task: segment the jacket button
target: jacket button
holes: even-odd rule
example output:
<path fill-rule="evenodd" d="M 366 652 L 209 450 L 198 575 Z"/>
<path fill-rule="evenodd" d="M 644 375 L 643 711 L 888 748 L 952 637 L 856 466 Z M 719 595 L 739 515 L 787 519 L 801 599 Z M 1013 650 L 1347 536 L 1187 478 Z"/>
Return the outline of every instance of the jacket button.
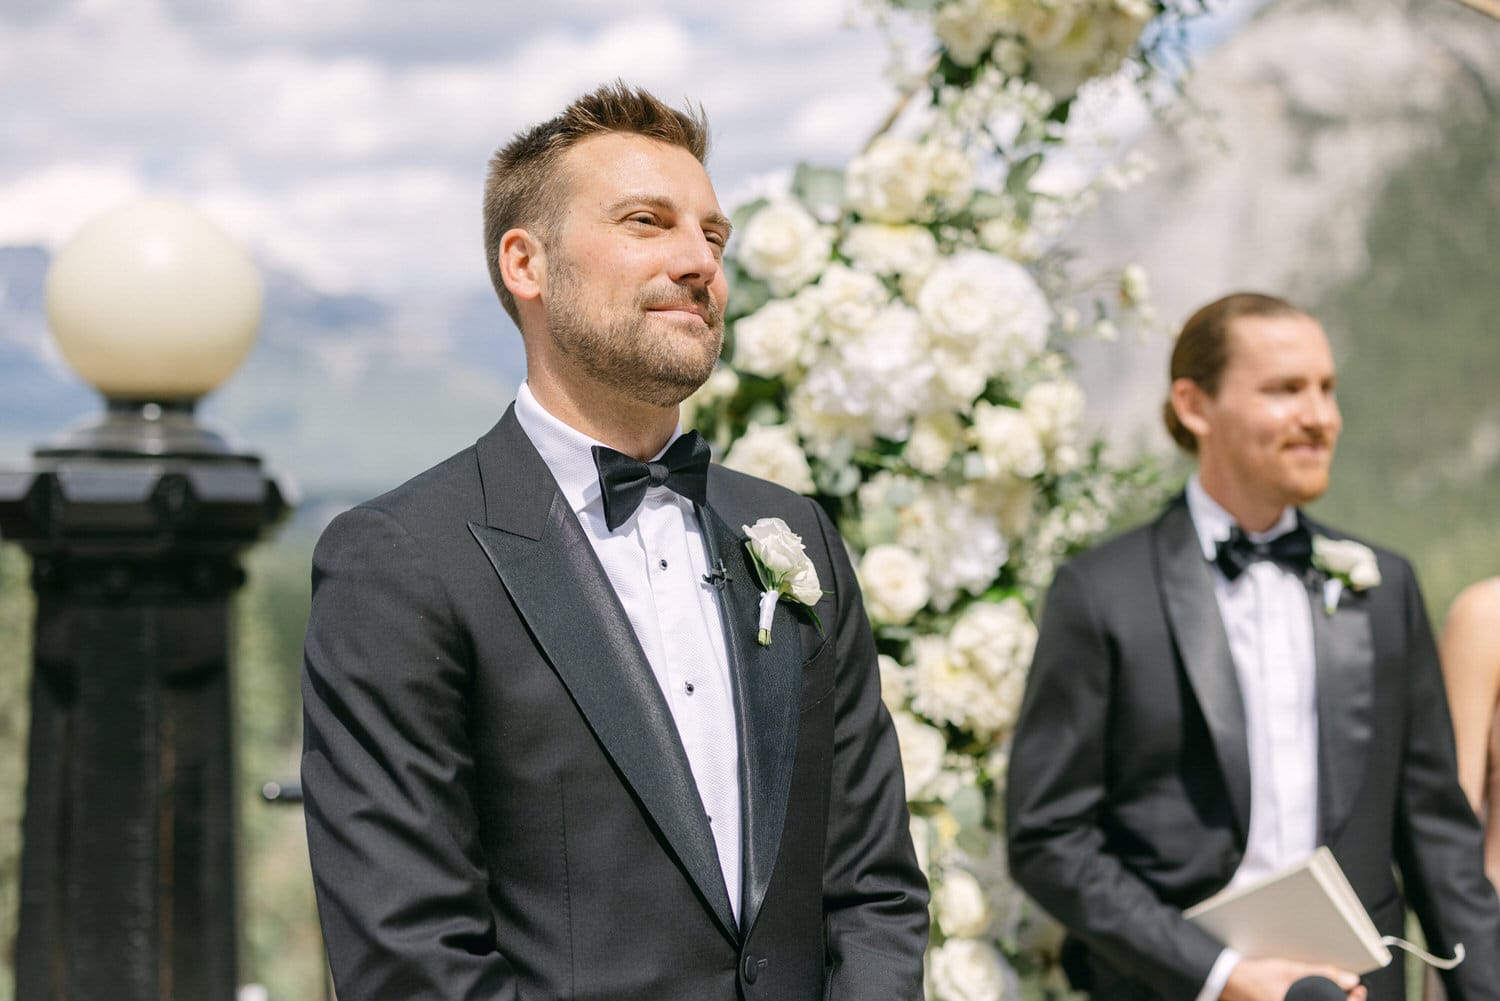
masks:
<path fill-rule="evenodd" d="M 752 984 L 756 982 L 761 968 L 768 962 L 752 954 L 746 954 L 743 959 L 742 966 L 743 977 L 746 983 Z"/>

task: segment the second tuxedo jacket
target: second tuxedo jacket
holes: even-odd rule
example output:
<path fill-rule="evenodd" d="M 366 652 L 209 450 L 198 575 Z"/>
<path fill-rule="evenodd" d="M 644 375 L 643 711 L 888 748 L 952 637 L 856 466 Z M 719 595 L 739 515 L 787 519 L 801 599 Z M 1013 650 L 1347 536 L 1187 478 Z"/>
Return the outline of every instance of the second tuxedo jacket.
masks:
<path fill-rule="evenodd" d="M 1065 954 L 1071 974 L 1098 999 L 1193 999 L 1203 985 L 1222 945 L 1184 920 L 1180 911 L 1225 887 L 1241 861 L 1249 829 L 1250 780 L 1244 710 L 1211 575 L 1183 498 L 1154 521 L 1075 559 L 1060 569 L 1047 598 L 1035 657 L 1010 759 L 1007 820 L 1013 877 L 1070 932 Z M 1382 934 L 1403 935 L 1404 910 L 1397 875 L 1435 953 L 1463 942 L 1470 956 L 1446 981 L 1453 1001 L 1500 998 L 1500 904 L 1482 871 L 1480 829 L 1456 781 L 1451 722 L 1427 616 L 1410 565 L 1391 552 L 1376 550 L 1382 583 L 1363 592 L 1345 590 L 1334 614 L 1326 614 L 1316 580 L 1308 587 L 1315 643 L 1318 729 L 1319 843 L 1329 845 Z M 1372 1001 L 1404 998 L 1401 962 L 1366 978 Z M 1310 523 L 1315 534 L 1338 534 Z"/>

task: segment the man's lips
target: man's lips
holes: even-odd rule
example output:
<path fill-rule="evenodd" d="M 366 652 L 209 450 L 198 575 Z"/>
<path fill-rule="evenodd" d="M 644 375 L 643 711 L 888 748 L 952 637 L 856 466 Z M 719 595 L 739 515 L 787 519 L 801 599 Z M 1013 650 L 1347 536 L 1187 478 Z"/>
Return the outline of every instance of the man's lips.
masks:
<path fill-rule="evenodd" d="M 680 304 L 676 305 L 661 305 L 649 307 L 648 312 L 671 314 L 684 314 L 691 315 L 706 323 L 707 319 L 705 311 L 696 305 L 688 304 Z"/>

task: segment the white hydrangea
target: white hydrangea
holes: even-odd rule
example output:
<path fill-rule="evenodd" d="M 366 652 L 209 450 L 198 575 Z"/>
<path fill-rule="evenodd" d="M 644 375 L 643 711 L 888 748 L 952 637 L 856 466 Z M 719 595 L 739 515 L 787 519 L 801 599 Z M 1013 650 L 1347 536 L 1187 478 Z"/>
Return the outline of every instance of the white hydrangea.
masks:
<path fill-rule="evenodd" d="M 918 294 L 917 307 L 936 345 L 971 354 L 978 366 L 989 376 L 1019 368 L 1044 348 L 1052 319 L 1052 307 L 1026 268 L 1000 256 L 979 249 L 956 253 L 935 267 Z"/>
<path fill-rule="evenodd" d="M 1039 475 L 1045 470 L 1046 456 L 1041 438 L 1024 413 L 1017 408 L 981 401 L 974 406 L 971 436 L 977 450 L 976 474 L 985 479 L 1029 479 Z"/>
<path fill-rule="evenodd" d="M 951 412 L 944 411 L 919 416 L 915 421 L 903 453 L 905 460 L 917 471 L 932 476 L 941 474 L 963 446 L 965 430 L 957 415 Z"/>
<path fill-rule="evenodd" d="M 937 238 L 924 226 L 869 222 L 860 222 L 850 227 L 840 244 L 841 251 L 858 270 L 897 277 L 925 278 L 938 258 Z"/>
<path fill-rule="evenodd" d="M 900 664 L 895 658 L 885 654 L 879 654 L 878 662 L 882 699 L 888 710 L 893 713 L 904 708 L 911 695 L 914 682 L 911 669 Z"/>
<path fill-rule="evenodd" d="M 935 1001 L 999 1001 L 1020 996 L 1018 979 L 996 948 L 987 942 L 969 938 L 951 938 L 930 952 L 930 966 L 932 985 Z"/>
<path fill-rule="evenodd" d="M 907 800 L 912 801 L 927 798 L 931 787 L 940 776 L 946 749 L 946 740 L 941 731 L 923 722 L 908 712 L 896 711 L 892 717 L 900 751 Z"/>
<path fill-rule="evenodd" d="M 1035 384 L 1023 394 L 1020 408 L 1043 445 L 1051 450 L 1077 441 L 1081 428 L 1085 404 L 1084 392 L 1074 381 L 1060 378 Z"/>
<path fill-rule="evenodd" d="M 704 384 L 684 401 L 679 407 L 679 418 L 684 429 L 696 427 L 696 419 L 699 412 L 733 396 L 738 389 L 740 380 L 736 371 L 728 366 L 721 364 L 716 367 Z"/>
<path fill-rule="evenodd" d="M 788 295 L 818 276 L 828 263 L 833 244 L 833 230 L 822 225 L 795 200 L 779 199 L 761 208 L 748 222 L 736 248 L 736 258 L 752 277 L 765 281 L 774 295 Z"/>
<path fill-rule="evenodd" d="M 876 436 L 899 442 L 908 436 L 913 415 L 932 409 L 929 402 L 933 365 L 920 319 L 909 306 L 895 304 L 883 307 L 863 329 L 850 333 L 842 343 L 830 346 L 809 369 L 807 376 L 793 391 L 790 406 L 793 419 L 805 438 L 826 449 L 833 441 L 820 439 L 830 433 L 847 435 L 858 444 L 867 444 Z"/>
<path fill-rule="evenodd" d="M 954 624 L 948 635 L 949 653 L 954 660 L 992 682 L 998 683 L 1012 676 L 1024 677 L 1035 650 L 1037 630 L 1022 602 L 1013 596 L 997 602 L 979 601 L 969 606 Z"/>
<path fill-rule="evenodd" d="M 797 299 L 773 299 L 754 312 L 738 320 L 734 326 L 734 365 L 741 370 L 762 377 L 780 377 L 792 370 L 801 356 L 808 336 L 809 310 Z"/>
<path fill-rule="evenodd" d="M 970 488 L 957 489 L 941 484 L 920 484 L 910 502 L 895 511 L 896 527 L 894 540 L 921 555 L 928 565 L 928 579 L 932 594 L 930 602 L 938 611 L 949 609 L 961 593 L 980 594 L 993 581 L 1008 558 L 1009 548 L 995 517 L 976 506 L 973 492 Z"/>
<path fill-rule="evenodd" d="M 777 483 L 791 490 L 810 495 L 815 489 L 810 466 L 793 430 L 785 425 L 751 425 L 730 448 L 723 461 L 725 467 Z"/>
<path fill-rule="evenodd" d="M 859 336 L 876 322 L 881 312 L 893 300 L 890 292 L 878 278 L 867 272 L 853 269 L 841 264 L 831 264 L 817 284 L 804 290 L 797 298 L 812 312 L 820 340 L 830 344 L 839 345 Z"/>

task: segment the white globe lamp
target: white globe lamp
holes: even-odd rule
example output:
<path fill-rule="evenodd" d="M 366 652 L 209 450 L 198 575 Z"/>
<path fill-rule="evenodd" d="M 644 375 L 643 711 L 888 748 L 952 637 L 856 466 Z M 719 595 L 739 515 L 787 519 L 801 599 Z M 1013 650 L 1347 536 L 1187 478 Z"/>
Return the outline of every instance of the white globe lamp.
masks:
<path fill-rule="evenodd" d="M 250 353 L 261 320 L 263 295 L 261 278 L 243 250 L 219 228 L 188 207 L 171 199 L 151 198 L 125 204 L 92 220 L 56 254 L 45 283 L 45 304 L 52 333 L 69 364 L 109 400 L 109 413 L 101 424 L 71 433 L 72 445 L 90 448 L 106 445 L 125 431 L 122 422 L 135 423 L 132 451 L 202 451 L 183 438 L 216 437 L 200 428 L 189 433 L 193 403 L 227 379 Z M 139 422 L 161 422 L 155 446 L 141 440 Z"/>

